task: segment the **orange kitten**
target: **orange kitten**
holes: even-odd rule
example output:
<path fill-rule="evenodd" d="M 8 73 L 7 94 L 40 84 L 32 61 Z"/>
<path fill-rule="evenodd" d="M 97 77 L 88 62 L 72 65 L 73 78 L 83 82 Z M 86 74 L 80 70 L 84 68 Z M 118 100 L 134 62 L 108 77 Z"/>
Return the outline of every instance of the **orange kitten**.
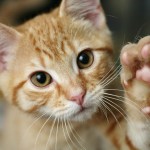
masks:
<path fill-rule="evenodd" d="M 55 150 L 65 150 L 70 149 L 74 150 L 81 149 L 87 150 L 132 149 L 141 148 L 147 150 L 149 146 L 145 144 L 145 147 L 132 137 L 138 135 L 135 131 L 133 134 L 130 132 L 133 127 L 130 123 L 126 124 L 126 120 L 120 114 L 124 116 L 125 111 L 117 103 L 108 91 L 108 84 L 109 84 L 112 65 L 112 46 L 111 35 L 106 23 L 104 13 L 98 0 L 63 0 L 60 7 L 49 14 L 44 14 L 35 18 L 28 22 L 14 29 L 10 27 L 0 24 L 0 88 L 6 100 L 13 105 L 8 105 L 6 116 L 6 122 L 4 136 L 4 150 Z M 123 55 L 128 53 L 125 48 L 122 52 L 121 58 L 123 67 L 128 68 L 128 71 L 122 70 L 122 81 L 124 85 L 124 79 L 128 84 L 125 75 L 135 73 L 138 69 L 133 70 L 125 62 L 131 62 Z M 114 119 L 108 112 L 109 125 L 102 115 L 98 110 L 104 106 L 109 110 L 110 104 L 113 107 L 119 107 L 120 112 L 114 111 Z M 127 90 L 131 87 L 130 91 L 135 88 L 131 83 L 133 79 L 137 80 L 137 76 L 133 76 L 130 80 L 129 86 L 124 86 Z M 142 92 L 145 95 L 149 94 L 149 86 L 146 84 L 147 93 Z M 150 42 L 149 37 L 143 40 L 146 44 Z M 145 124 L 145 120 L 141 120 L 136 117 L 141 124 Z M 128 112 L 127 114 L 129 119 L 133 116 Z M 120 122 L 120 126 L 116 123 L 117 118 Z M 137 108 L 131 111 L 138 113 Z M 131 54 L 132 61 L 135 55 Z M 143 85 L 142 81 L 136 84 Z M 147 132 L 149 134 L 149 129 L 145 127 Z M 140 47 L 142 42 L 135 47 Z M 143 113 L 142 117 L 148 115 Z M 150 143 L 143 139 L 143 142 Z M 145 133 L 140 132 L 145 137 Z M 128 130 L 131 134 L 126 133 Z M 146 51 L 149 51 L 149 46 Z"/>

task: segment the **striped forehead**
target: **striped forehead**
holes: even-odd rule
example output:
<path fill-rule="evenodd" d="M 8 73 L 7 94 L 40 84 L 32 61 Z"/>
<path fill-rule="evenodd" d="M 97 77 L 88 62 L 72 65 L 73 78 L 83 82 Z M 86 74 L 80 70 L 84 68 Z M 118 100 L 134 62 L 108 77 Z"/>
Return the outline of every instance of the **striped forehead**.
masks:
<path fill-rule="evenodd" d="M 58 25 L 48 24 L 47 27 L 43 28 L 34 27 L 30 28 L 29 36 L 30 40 L 31 41 L 35 51 L 39 53 L 43 53 L 53 60 L 61 60 L 69 55 L 73 53 L 76 53 L 77 50 L 75 42 L 72 39 L 70 34 L 68 33 L 62 28 Z"/>

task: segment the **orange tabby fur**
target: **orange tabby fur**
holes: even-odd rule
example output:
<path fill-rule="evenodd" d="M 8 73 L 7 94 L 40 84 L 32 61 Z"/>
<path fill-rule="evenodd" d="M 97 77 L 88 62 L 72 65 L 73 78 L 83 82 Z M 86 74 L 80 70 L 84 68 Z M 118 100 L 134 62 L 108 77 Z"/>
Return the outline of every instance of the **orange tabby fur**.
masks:
<path fill-rule="evenodd" d="M 131 132 L 133 128 L 129 121 L 127 122 L 124 110 L 121 108 L 119 112 L 114 110 L 116 120 L 108 113 L 109 124 L 100 111 L 96 112 L 105 92 L 102 82 L 104 77 L 108 80 L 110 76 L 107 72 L 111 74 L 113 49 L 110 31 L 107 27 L 102 9 L 96 1 L 84 0 L 85 4 L 93 5 L 95 9 L 93 15 L 97 15 L 97 11 L 100 11 L 100 15 L 94 20 L 89 16 L 84 16 L 84 12 L 80 17 L 80 7 L 86 8 L 79 0 L 76 4 L 73 0 L 70 1 L 64 0 L 59 8 L 48 14 L 43 14 L 16 28 L 15 30 L 2 24 L 0 26 L 0 32 L 3 38 L 0 41 L 7 43 L 7 49 L 12 52 L 4 53 L 7 57 L 2 62 L 3 66 L 0 69 L 0 88 L 6 100 L 16 107 L 9 105 L 7 109 L 5 130 L 4 135 L 4 150 L 23 150 L 30 149 L 42 150 L 47 149 L 51 150 L 55 149 L 62 150 L 66 150 L 70 147 L 74 150 L 78 149 L 95 150 L 107 150 L 111 149 L 118 150 L 130 150 L 141 149 L 148 150 L 150 146 L 142 144 L 145 142 L 148 144 L 147 137 L 140 143 L 132 137 L 139 135 Z M 76 112 L 77 105 L 68 100 L 73 94 L 82 89 L 86 90 L 86 95 L 95 94 L 89 99 L 85 97 L 87 104 L 91 106 L 86 110 L 80 113 L 82 115 L 71 115 L 72 110 L 65 114 L 61 114 L 68 105 Z M 81 51 L 90 47 L 94 54 L 95 59 L 93 65 L 89 68 L 81 70 L 77 69 L 72 61 Z M 38 70 L 44 70 L 53 76 L 54 80 L 50 85 L 45 88 L 40 89 L 32 85 L 30 81 L 31 74 Z M 138 107 L 136 109 L 128 107 L 132 104 L 126 106 L 128 119 L 135 119 L 135 123 L 145 124 L 145 120 L 140 119 L 147 116 L 140 112 L 141 117 L 137 117 L 131 115 L 140 111 Z M 135 97 L 133 98 L 128 94 L 128 90 L 136 95 L 138 91 L 132 92 L 137 86 L 143 86 L 143 81 L 138 82 L 124 87 L 127 91 L 125 96 L 141 106 Z M 143 94 L 148 96 L 146 100 L 141 98 L 142 103 L 149 100 L 149 86 L 145 82 Z M 122 81 L 126 80 L 125 76 L 130 70 L 123 70 L 121 75 Z M 143 40 L 146 44 L 150 42 L 149 36 Z M 36 116 L 40 116 L 46 113 L 33 124 Z M 56 124 L 52 124 L 56 121 L 54 118 L 58 118 Z M 149 129 L 146 125 L 147 133 L 149 133 Z M 141 132 L 143 137 L 148 136 Z M 137 80 L 132 77 L 130 81 L 132 84 L 132 79 Z M 119 105 L 115 101 L 114 106 Z M 139 131 L 140 129 L 135 128 L 135 131 Z M 125 103 L 130 103 L 129 99 Z M 53 115 L 49 120 L 46 119 Z M 110 100 L 114 101 L 111 96 Z M 126 51 L 126 47 L 122 52 Z M 74 128 L 71 132 L 70 128 Z M 136 45 L 141 45 L 142 42 Z M 122 65 L 125 68 L 124 62 Z M 117 119 L 120 124 L 117 124 Z M 79 136 L 75 133 L 78 132 Z M 3 58 L 3 53 L 1 57 Z"/>

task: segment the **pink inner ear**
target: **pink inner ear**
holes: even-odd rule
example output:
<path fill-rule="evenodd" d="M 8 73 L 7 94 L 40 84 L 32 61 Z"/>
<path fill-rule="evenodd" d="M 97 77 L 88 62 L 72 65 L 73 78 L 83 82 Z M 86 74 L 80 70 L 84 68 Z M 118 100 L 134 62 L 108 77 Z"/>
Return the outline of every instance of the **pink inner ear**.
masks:
<path fill-rule="evenodd" d="M 11 55 L 12 57 L 13 52 L 17 45 L 17 43 L 19 40 L 21 36 L 21 34 L 12 28 L 7 26 L 0 23 L 0 72 L 6 70 L 7 66 L 7 62 L 10 61 Z"/>
<path fill-rule="evenodd" d="M 88 20 L 90 20 L 92 24 L 94 24 L 97 28 L 100 24 L 100 12 L 101 6 L 99 5 L 96 10 L 91 13 L 90 13 L 86 15 L 85 14 L 85 19 Z"/>
<path fill-rule="evenodd" d="M 79 19 L 83 19 L 88 21 L 93 24 L 93 27 L 100 28 L 100 25 L 104 23 L 105 21 L 105 19 L 103 11 L 101 7 L 100 1 L 98 0 L 63 0 L 61 6 L 60 12 L 61 16 L 64 14 L 71 15 L 71 16 L 76 18 Z"/>

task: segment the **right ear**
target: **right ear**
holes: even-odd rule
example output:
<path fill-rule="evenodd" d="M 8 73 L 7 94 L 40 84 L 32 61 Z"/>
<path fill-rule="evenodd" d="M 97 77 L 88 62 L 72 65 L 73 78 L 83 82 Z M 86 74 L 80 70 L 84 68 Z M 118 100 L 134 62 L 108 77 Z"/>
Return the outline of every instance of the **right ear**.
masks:
<path fill-rule="evenodd" d="M 102 25 L 106 22 L 104 13 L 101 5 L 100 0 L 62 0 L 62 2 L 60 6 L 59 15 L 60 17 L 68 15 L 74 18 L 79 20 L 79 19 L 83 21 L 85 20 L 89 22 L 91 24 L 97 29 L 100 29 Z"/>
<path fill-rule="evenodd" d="M 0 72 L 1 72 L 7 69 L 7 64 L 14 52 L 15 48 L 16 48 L 20 38 L 21 38 L 21 34 L 14 29 L 5 25 L 4 25 L 0 23 Z"/>

